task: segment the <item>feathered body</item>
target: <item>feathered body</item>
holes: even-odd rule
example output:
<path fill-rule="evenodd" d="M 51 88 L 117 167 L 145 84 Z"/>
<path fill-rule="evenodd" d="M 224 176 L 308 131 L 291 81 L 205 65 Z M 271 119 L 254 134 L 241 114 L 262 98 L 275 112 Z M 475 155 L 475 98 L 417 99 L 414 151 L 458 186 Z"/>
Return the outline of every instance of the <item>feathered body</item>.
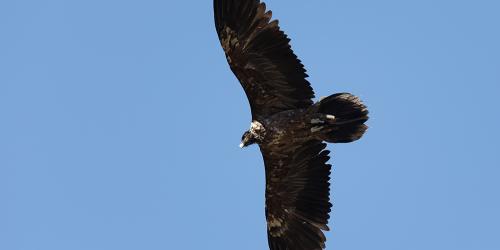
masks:
<path fill-rule="evenodd" d="M 331 165 L 327 164 L 329 151 L 325 150 L 326 142 L 337 143 L 351 142 L 360 138 L 367 129 L 368 110 L 358 98 L 348 93 L 333 94 L 313 104 L 314 93 L 308 81 L 306 71 L 300 61 L 291 49 L 288 38 L 280 29 L 277 20 L 271 21 L 271 12 L 266 10 L 266 6 L 258 0 L 214 0 L 214 13 L 216 29 L 230 67 L 240 82 L 248 98 L 252 113 L 251 128 L 243 134 L 241 147 L 257 143 L 263 156 L 266 173 L 266 215 L 269 246 L 271 250 L 316 250 L 324 248 L 326 238 L 321 230 L 329 230 L 327 226 L 331 204 L 329 200 L 329 184 Z"/>
<path fill-rule="evenodd" d="M 286 144 L 287 146 L 291 142 L 298 144 L 313 139 L 330 142 L 350 142 L 359 139 L 368 127 L 364 123 L 368 118 L 367 116 L 368 112 L 366 108 L 358 98 L 348 93 L 342 93 L 331 96 L 331 98 L 325 99 L 305 109 L 295 109 L 283 111 L 263 119 L 253 121 L 249 130 L 260 146 L 269 147 L 277 146 Z M 342 106 L 343 103 L 347 107 Z"/>

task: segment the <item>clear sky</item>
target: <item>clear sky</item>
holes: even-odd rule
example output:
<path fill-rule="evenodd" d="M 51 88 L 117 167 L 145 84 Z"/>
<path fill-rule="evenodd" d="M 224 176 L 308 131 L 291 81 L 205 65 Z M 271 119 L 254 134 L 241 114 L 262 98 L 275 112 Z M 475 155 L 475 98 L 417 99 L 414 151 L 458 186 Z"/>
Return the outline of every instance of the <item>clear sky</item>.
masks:
<path fill-rule="evenodd" d="M 244 92 L 229 69 L 214 30 L 212 1 L 121 1 L 115 0 L 59 1 L 3 0 L 0 6 L 0 250 L 130 250 L 201 249 L 244 250 L 267 249 L 264 209 L 264 171 L 259 149 L 255 146 L 241 150 L 238 146 L 242 134 L 250 124 L 250 111 Z M 370 111 L 369 130 L 362 140 L 351 144 L 331 145 L 333 170 L 332 190 L 333 208 L 326 249 L 429 250 L 500 250 L 500 131 L 499 105 L 500 91 L 500 1 L 423 0 L 419 1 L 371 0 L 298 1 L 268 0 L 267 4 L 291 38 L 293 48 L 306 66 L 318 97 L 337 92 L 353 92 L 364 100 Z"/>

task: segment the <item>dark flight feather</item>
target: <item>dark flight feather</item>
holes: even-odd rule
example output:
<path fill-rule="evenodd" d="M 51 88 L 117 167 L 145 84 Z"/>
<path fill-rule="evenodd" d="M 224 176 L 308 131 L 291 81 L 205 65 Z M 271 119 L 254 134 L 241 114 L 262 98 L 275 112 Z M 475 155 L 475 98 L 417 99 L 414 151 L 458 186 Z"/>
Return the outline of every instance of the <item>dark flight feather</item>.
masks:
<path fill-rule="evenodd" d="M 329 230 L 327 225 L 331 206 L 329 199 L 329 177 L 331 165 L 327 164 L 329 151 L 325 150 L 326 144 L 316 140 L 312 140 L 298 145 L 290 144 L 269 148 L 261 145 L 261 151 L 264 157 L 266 172 L 266 216 L 268 224 L 268 242 L 271 250 L 285 249 L 290 250 L 315 250 L 324 248 L 326 239 L 322 230 Z M 277 152 L 277 147 L 282 149 Z"/>
<path fill-rule="evenodd" d="M 214 13 L 216 29 L 230 67 L 240 82 L 248 98 L 251 108 L 253 119 L 257 119 L 270 116 L 281 111 L 300 108 L 305 108 L 311 105 L 314 94 L 309 82 L 305 79 L 307 75 L 303 65 L 293 52 L 289 44 L 290 39 L 280 30 L 277 20 L 271 21 L 272 13 L 266 10 L 266 5 L 257 0 L 214 0 Z"/>

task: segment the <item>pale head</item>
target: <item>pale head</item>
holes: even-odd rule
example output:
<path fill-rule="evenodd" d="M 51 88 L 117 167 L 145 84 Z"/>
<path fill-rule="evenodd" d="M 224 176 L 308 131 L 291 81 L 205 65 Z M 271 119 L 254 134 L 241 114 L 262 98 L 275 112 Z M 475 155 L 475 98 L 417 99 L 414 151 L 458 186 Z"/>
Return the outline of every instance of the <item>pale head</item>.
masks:
<path fill-rule="evenodd" d="M 250 129 L 245 132 L 242 136 L 240 146 L 240 148 L 242 148 L 250 145 L 256 143 L 263 141 L 265 134 L 265 129 L 261 123 L 257 121 L 252 121 L 251 126 L 250 124 Z"/>

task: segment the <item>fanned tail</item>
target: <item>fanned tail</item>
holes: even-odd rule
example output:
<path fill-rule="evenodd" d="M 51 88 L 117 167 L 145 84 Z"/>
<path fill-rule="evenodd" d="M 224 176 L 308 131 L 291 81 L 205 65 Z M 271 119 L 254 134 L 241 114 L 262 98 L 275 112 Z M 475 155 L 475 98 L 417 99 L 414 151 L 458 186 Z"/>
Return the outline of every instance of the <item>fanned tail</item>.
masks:
<path fill-rule="evenodd" d="M 326 127 L 322 125 L 323 136 L 322 140 L 333 143 L 348 143 L 360 139 L 367 129 L 368 127 L 364 124 L 368 119 L 368 111 L 366 107 L 359 98 L 349 93 L 338 93 L 327 97 L 319 101 L 319 107 L 318 112 L 326 116 Z"/>

